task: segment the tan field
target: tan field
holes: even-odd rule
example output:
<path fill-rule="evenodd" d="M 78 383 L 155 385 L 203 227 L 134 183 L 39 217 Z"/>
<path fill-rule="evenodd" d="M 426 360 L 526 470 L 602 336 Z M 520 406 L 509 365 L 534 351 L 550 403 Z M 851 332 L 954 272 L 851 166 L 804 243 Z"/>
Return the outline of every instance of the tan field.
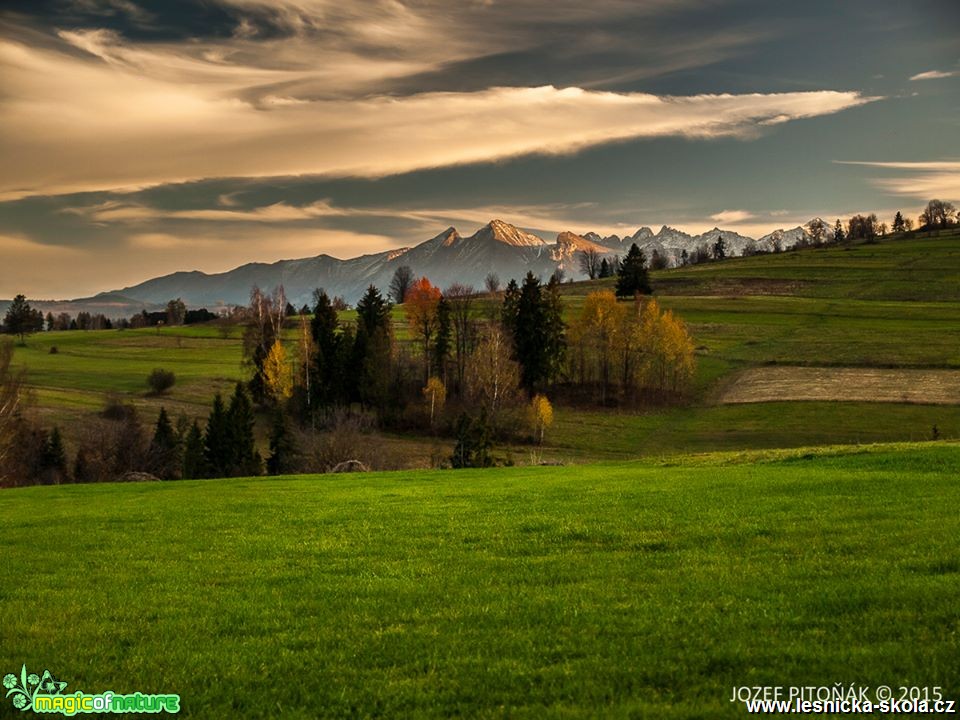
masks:
<path fill-rule="evenodd" d="M 960 404 L 960 370 L 951 370 L 808 367 L 777 367 L 755 368 L 745 371 L 721 395 L 719 402 L 723 404 L 777 401 L 862 401 L 931 404 Z"/>

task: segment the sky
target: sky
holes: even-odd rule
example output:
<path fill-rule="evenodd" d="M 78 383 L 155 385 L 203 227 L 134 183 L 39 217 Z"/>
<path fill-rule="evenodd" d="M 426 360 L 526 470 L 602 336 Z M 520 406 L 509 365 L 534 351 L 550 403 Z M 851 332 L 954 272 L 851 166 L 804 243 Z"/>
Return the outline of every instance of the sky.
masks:
<path fill-rule="evenodd" d="M 871 211 L 888 221 L 897 209 L 914 217 L 932 197 L 960 203 L 960 2 L 938 0 L 382 0 L 4 0 L 0 17 L 0 298 L 75 299 L 179 270 L 224 271 L 246 263 L 328 254 L 344 258 L 417 244 L 454 225 L 465 235 L 496 217 L 551 239 L 560 231 L 632 234 L 638 227 L 668 225 L 696 233 L 718 226 L 756 237 L 819 216 L 831 220 Z"/>

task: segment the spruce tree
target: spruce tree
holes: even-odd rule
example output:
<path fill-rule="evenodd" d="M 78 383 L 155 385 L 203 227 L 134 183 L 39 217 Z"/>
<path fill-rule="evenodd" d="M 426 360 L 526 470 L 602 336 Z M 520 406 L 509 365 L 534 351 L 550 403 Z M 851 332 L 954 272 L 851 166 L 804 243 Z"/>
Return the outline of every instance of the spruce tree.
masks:
<path fill-rule="evenodd" d="M 149 450 L 149 460 L 150 472 L 157 477 L 167 480 L 174 479 L 179 476 L 181 461 L 179 453 L 180 448 L 178 439 L 165 408 L 161 407 L 154 434 Z"/>
<path fill-rule="evenodd" d="M 646 259 L 642 251 L 633 242 L 627 255 L 620 264 L 616 286 L 616 296 L 621 297 L 634 297 L 636 293 L 647 294 L 652 293 L 646 266 Z"/>
<path fill-rule="evenodd" d="M 44 446 L 41 461 L 41 469 L 44 484 L 60 484 L 68 480 L 66 455 L 59 428 L 55 426 L 48 436 Z"/>
<path fill-rule="evenodd" d="M 229 453 L 226 476 L 255 476 L 262 474 L 262 459 L 255 445 L 254 427 L 255 419 L 252 403 L 242 383 L 238 383 L 226 414 L 226 422 Z"/>
<path fill-rule="evenodd" d="M 554 279 L 545 289 L 532 272 L 528 272 L 520 288 L 512 280 L 506 291 L 501 313 L 504 325 L 511 335 L 515 359 L 521 366 L 521 383 L 529 392 L 553 378 L 562 358 L 564 325 L 561 316 L 561 307 L 559 295 L 559 283 Z"/>
<path fill-rule="evenodd" d="M 897 211 L 894 218 L 892 226 L 892 231 L 896 233 L 904 232 L 905 228 L 905 222 L 901 212 Z"/>
<path fill-rule="evenodd" d="M 205 475 L 212 477 L 226 477 L 231 467 L 233 456 L 231 444 L 231 429 L 229 425 L 224 403 L 221 394 L 216 393 L 212 410 L 208 419 L 203 441 L 203 456 Z"/>
<path fill-rule="evenodd" d="M 269 440 L 269 444 L 271 453 L 267 461 L 267 475 L 277 475 L 291 473 L 296 471 L 297 448 L 291 431 L 285 415 L 278 408 L 274 414 Z"/>
<path fill-rule="evenodd" d="M 834 235 L 833 237 L 834 243 L 839 244 L 843 243 L 846 240 L 845 235 L 841 221 L 837 218 L 834 228 Z"/>
<path fill-rule="evenodd" d="M 363 326 L 368 335 L 373 335 L 377 329 L 389 327 L 390 320 L 391 304 L 383 298 L 379 290 L 375 286 L 370 285 L 364 295 L 358 303 L 356 308 L 358 317 L 358 324 Z"/>
<path fill-rule="evenodd" d="M 197 422 L 195 419 L 185 436 L 184 445 L 182 475 L 183 479 L 196 479 L 208 477 L 208 473 L 205 458 L 204 437 Z"/>
<path fill-rule="evenodd" d="M 327 408 L 342 400 L 341 343 L 341 333 L 337 313 L 326 293 L 319 290 L 315 295 L 314 315 L 311 324 L 311 334 L 315 345 L 314 366 L 314 380 L 312 388 L 314 395 L 312 407 Z"/>
<path fill-rule="evenodd" d="M 42 330 L 44 320 L 41 312 L 31 308 L 24 295 L 19 294 L 14 299 L 7 310 L 3 323 L 3 330 L 8 334 L 14 334 L 20 337 L 21 344 L 25 344 L 25 339 L 28 334 Z"/>

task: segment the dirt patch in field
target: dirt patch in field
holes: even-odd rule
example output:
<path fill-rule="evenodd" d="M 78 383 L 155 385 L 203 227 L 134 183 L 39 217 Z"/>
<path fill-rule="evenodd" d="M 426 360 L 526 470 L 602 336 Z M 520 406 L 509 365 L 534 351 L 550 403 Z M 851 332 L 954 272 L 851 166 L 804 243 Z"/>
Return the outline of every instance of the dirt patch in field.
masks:
<path fill-rule="evenodd" d="M 696 277 L 673 278 L 669 277 L 658 277 L 655 282 L 657 294 L 666 295 L 718 296 L 731 297 L 770 295 L 796 295 L 810 283 L 794 280 L 767 278 L 715 278 L 703 279 Z"/>
<path fill-rule="evenodd" d="M 856 401 L 931 404 L 960 404 L 960 370 L 946 370 L 855 368 L 778 367 L 753 368 L 744 372 L 721 395 L 719 402 L 723 404 L 781 401 Z"/>

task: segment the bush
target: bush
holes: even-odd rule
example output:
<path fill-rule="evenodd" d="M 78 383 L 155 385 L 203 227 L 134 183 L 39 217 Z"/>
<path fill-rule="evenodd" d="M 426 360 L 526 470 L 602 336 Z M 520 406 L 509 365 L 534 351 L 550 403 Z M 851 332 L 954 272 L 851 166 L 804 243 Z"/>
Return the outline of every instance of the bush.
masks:
<path fill-rule="evenodd" d="M 171 371 L 166 370 L 159 368 L 155 368 L 150 374 L 147 379 L 147 383 L 151 389 L 152 393 L 157 395 L 162 394 L 174 386 L 175 382 L 175 374 Z"/>
<path fill-rule="evenodd" d="M 104 419 L 115 421 L 127 421 L 136 414 L 135 408 L 130 404 L 124 401 L 118 394 L 110 393 L 107 397 L 101 415 Z"/>

